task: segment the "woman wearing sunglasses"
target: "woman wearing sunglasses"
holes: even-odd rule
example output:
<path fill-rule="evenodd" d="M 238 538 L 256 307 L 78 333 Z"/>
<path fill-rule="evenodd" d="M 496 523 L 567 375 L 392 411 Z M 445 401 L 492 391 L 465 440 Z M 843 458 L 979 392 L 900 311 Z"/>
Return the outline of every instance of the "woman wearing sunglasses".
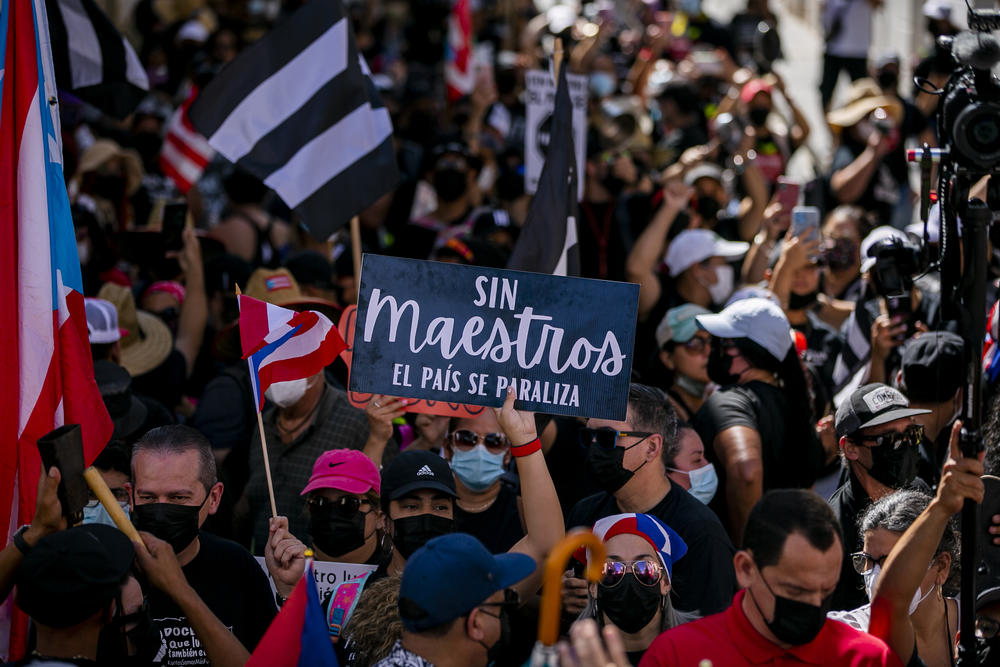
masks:
<path fill-rule="evenodd" d="M 596 584 L 590 583 L 588 604 L 579 618 L 595 618 L 600 625 L 612 625 L 621 631 L 624 647 L 631 664 L 637 665 L 648 647 L 659 634 L 691 618 L 674 611 L 670 598 L 672 565 L 687 552 L 687 546 L 680 536 L 656 517 L 647 514 L 625 513 L 602 518 L 593 527 L 593 533 L 605 543 L 607 558 L 603 566 L 601 580 Z M 589 552 L 582 550 L 573 555 L 582 562 L 586 560 Z"/>
<path fill-rule="evenodd" d="M 667 387 L 666 392 L 671 403 L 681 420 L 690 421 L 703 403 L 709 391 L 708 362 L 711 345 L 711 335 L 704 331 L 699 331 L 695 316 L 712 314 L 710 310 L 694 304 L 685 304 L 668 310 L 656 330 L 656 338 L 659 349 L 659 359 L 668 371 Z"/>
<path fill-rule="evenodd" d="M 505 553 L 525 535 L 516 485 L 502 478 L 511 461 L 511 443 L 501 428 L 493 411 L 485 410 L 477 417 L 452 420 L 452 430 L 446 437 L 443 452 L 454 474 L 457 494 L 454 513 L 456 531 L 468 533 L 476 537 L 494 554 Z"/>
<path fill-rule="evenodd" d="M 950 523 L 946 523 L 920 582 L 907 603 L 907 609 L 918 653 L 928 667 L 951 667 L 955 636 L 958 629 L 958 601 L 943 594 L 950 577 L 952 563 L 958 563 L 958 538 Z M 860 516 L 858 523 L 863 539 L 861 551 L 851 554 L 852 564 L 855 570 L 862 575 L 869 600 L 873 600 L 877 583 L 881 577 L 887 558 L 902 536 L 930 504 L 932 497 L 917 491 L 901 490 L 884 497 L 874 503 Z M 871 602 L 855 610 L 831 612 L 827 615 L 867 633 L 871 616 Z M 916 553 L 907 552 L 907 558 L 920 559 Z"/>

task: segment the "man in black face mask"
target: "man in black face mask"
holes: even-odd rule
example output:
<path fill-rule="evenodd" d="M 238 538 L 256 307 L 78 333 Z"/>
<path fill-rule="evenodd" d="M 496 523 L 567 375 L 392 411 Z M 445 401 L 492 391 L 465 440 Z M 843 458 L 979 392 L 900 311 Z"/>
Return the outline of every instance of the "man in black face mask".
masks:
<path fill-rule="evenodd" d="M 914 482 L 919 461 L 919 444 L 924 430 L 912 419 L 917 415 L 928 414 L 929 410 L 910 408 L 908 399 L 897 390 L 880 383 L 871 383 L 856 390 L 838 408 L 835 419 L 835 429 L 850 478 L 831 497 L 829 503 L 840 520 L 844 538 L 842 572 L 832 606 L 834 610 L 854 609 L 868 602 L 861 575 L 855 572 L 848 555 L 861 546 L 856 521 L 860 512 L 872 502 Z M 927 490 L 926 484 L 919 483 L 919 490 Z"/>
<path fill-rule="evenodd" d="M 224 486 L 217 481 L 215 461 L 210 444 L 198 431 L 186 426 L 166 426 L 151 430 L 135 444 L 132 456 L 132 516 L 136 527 L 166 542 L 172 549 L 188 583 L 214 614 L 251 653 L 276 613 L 275 601 L 265 574 L 250 554 L 237 544 L 200 531 L 201 524 L 218 508 Z M 174 600 L 161 590 L 150 590 L 149 609 L 160 635 L 159 665 L 211 665 L 203 645 L 195 640 L 192 624 Z"/>
<path fill-rule="evenodd" d="M 703 660 L 731 667 L 759 664 L 786 665 L 901 665 L 897 657 L 883 641 L 826 617 L 839 572 L 842 551 L 838 519 L 818 495 L 806 490 L 786 489 L 767 492 L 751 511 L 744 533 L 744 548 L 735 555 L 734 564 L 741 588 L 727 611 L 676 627 L 657 638 L 644 655 L 639 667 L 698 664 Z"/>

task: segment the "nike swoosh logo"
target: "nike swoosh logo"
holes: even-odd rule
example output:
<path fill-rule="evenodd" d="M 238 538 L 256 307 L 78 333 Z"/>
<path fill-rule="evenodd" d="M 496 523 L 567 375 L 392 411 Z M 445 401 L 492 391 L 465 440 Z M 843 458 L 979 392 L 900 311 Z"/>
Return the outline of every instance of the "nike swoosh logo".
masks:
<path fill-rule="evenodd" d="M 335 467 L 341 465 L 342 465 L 346 462 L 332 462 L 328 464 L 330 468 Z"/>

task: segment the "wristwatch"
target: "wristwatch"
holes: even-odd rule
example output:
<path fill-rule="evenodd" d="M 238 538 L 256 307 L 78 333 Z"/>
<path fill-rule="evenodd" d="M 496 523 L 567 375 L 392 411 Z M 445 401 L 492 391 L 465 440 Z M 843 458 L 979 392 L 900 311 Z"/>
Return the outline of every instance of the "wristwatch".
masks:
<path fill-rule="evenodd" d="M 24 525 L 15 532 L 12 537 L 13 544 L 23 555 L 27 555 L 32 547 L 26 541 L 23 536 L 26 531 L 30 528 L 30 525 Z"/>

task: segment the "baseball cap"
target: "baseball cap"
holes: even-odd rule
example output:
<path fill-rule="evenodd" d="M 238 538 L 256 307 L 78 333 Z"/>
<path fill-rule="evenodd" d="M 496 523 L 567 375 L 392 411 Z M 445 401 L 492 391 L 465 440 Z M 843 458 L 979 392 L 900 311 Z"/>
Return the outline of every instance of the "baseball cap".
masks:
<path fill-rule="evenodd" d="M 399 612 L 404 628 L 410 631 L 419 631 L 445 624 L 467 613 L 498 591 L 508 588 L 529 576 L 536 568 L 535 560 L 525 554 L 509 553 L 493 556 L 475 537 L 462 533 L 451 533 L 429 541 L 409 558 L 402 576 L 399 592 Z"/>
<path fill-rule="evenodd" d="M 128 538 L 116 528 L 102 524 L 88 524 L 60 531 L 43 538 L 26 554 L 17 574 L 17 604 L 38 623 L 51 627 L 64 628 L 78 624 L 98 611 L 116 595 L 130 569 L 134 556 L 134 547 Z"/>
<path fill-rule="evenodd" d="M 303 251 L 290 258 L 286 261 L 285 266 L 299 284 L 313 286 L 322 289 L 331 289 L 335 286 L 332 279 L 333 269 L 331 264 L 321 253 L 314 251 Z"/>
<path fill-rule="evenodd" d="M 145 404 L 135 397 L 132 391 L 132 378 L 124 368 L 110 361 L 100 360 L 94 362 L 94 376 L 103 401 L 115 426 L 111 440 L 125 440 L 136 433 L 145 423 L 148 415 L 148 410 Z"/>
<path fill-rule="evenodd" d="M 310 478 L 300 495 L 305 495 L 314 490 L 327 488 L 339 490 L 352 494 L 363 494 L 373 489 L 376 494 L 380 493 L 381 481 L 378 470 L 372 461 L 360 451 L 347 449 L 337 449 L 324 452 L 315 461 Z"/>
<path fill-rule="evenodd" d="M 835 432 L 840 437 L 849 436 L 864 428 L 881 425 L 902 418 L 929 413 L 929 410 L 909 408 L 909 401 L 901 392 L 884 384 L 878 383 L 870 383 L 855 390 L 847 400 L 838 407 L 835 418 Z"/>
<path fill-rule="evenodd" d="M 926 0 L 923 5 L 922 9 L 922 13 L 924 17 L 935 20 L 951 20 L 952 8 L 952 3 L 948 0 Z"/>
<path fill-rule="evenodd" d="M 649 543 L 656 551 L 670 578 L 672 578 L 672 565 L 687 553 L 687 545 L 677 533 L 656 517 L 648 514 L 634 513 L 624 513 L 602 518 L 594 524 L 592 531 L 603 543 L 620 534 L 631 534 L 640 537 Z M 584 548 L 577 551 L 574 556 L 582 562 L 586 562 L 590 552 Z"/>
<path fill-rule="evenodd" d="M 694 167 L 686 172 L 684 178 L 684 184 L 690 187 L 699 180 L 703 178 L 710 178 L 720 183 L 723 182 L 723 169 L 717 165 L 710 163 L 703 163 Z"/>
<path fill-rule="evenodd" d="M 384 507 L 388 506 L 389 501 L 396 500 L 410 492 L 421 489 L 436 490 L 456 498 L 457 495 L 453 473 L 445 460 L 436 454 L 425 450 L 410 450 L 400 453 L 382 472 L 382 502 Z"/>
<path fill-rule="evenodd" d="M 877 260 L 873 257 L 869 257 L 868 253 L 874 245 L 881 241 L 889 239 L 898 239 L 902 241 L 908 241 L 907 237 L 905 233 L 891 226 L 880 226 L 871 231 L 860 244 L 860 255 L 861 263 L 860 272 L 863 273 L 870 270 L 874 265 Z"/>
<path fill-rule="evenodd" d="M 745 104 L 749 103 L 758 93 L 772 94 L 772 86 L 762 79 L 758 78 L 751 80 L 744 85 L 740 93 L 740 100 Z"/>
<path fill-rule="evenodd" d="M 327 300 L 307 296 L 302 293 L 299 284 L 288 268 L 271 269 L 261 268 L 254 271 L 249 278 L 245 291 L 246 295 L 275 305 L 289 308 L 306 307 L 317 310 L 326 315 L 336 322 L 341 310 L 336 304 Z"/>
<path fill-rule="evenodd" d="M 749 243 L 727 241 L 710 230 L 700 229 L 689 229 L 682 232 L 676 236 L 670 244 L 665 259 L 671 277 L 675 277 L 694 264 L 716 256 L 725 258 L 729 262 L 743 257 L 749 249 Z"/>
<path fill-rule="evenodd" d="M 766 299 L 760 298 L 751 298 L 735 302 L 717 314 L 696 316 L 699 327 L 719 338 L 747 338 L 762 347 L 776 359 L 780 361 L 784 359 L 793 343 L 790 334 L 790 326 L 784 313 L 779 306 Z"/>
<path fill-rule="evenodd" d="M 965 381 L 966 359 L 964 341 L 958 334 L 943 331 L 925 333 L 907 342 L 902 348 L 901 357 L 902 382 L 909 399 L 922 403 L 938 403 L 951 399 Z"/>
<path fill-rule="evenodd" d="M 727 307 L 738 301 L 751 298 L 762 298 L 768 300 L 780 307 L 780 302 L 777 296 L 771 290 L 766 287 L 758 285 L 751 285 L 735 290 L 723 306 Z"/>
<path fill-rule="evenodd" d="M 84 298 L 89 340 L 90 344 L 107 344 L 119 341 L 126 334 L 118 327 L 118 314 L 114 304 L 104 299 L 89 297 Z"/>
<path fill-rule="evenodd" d="M 689 341 L 696 333 L 698 328 L 695 316 L 705 314 L 711 314 L 710 310 L 694 304 L 688 303 L 669 309 L 655 331 L 655 338 L 660 349 L 669 341 L 683 343 Z"/>

